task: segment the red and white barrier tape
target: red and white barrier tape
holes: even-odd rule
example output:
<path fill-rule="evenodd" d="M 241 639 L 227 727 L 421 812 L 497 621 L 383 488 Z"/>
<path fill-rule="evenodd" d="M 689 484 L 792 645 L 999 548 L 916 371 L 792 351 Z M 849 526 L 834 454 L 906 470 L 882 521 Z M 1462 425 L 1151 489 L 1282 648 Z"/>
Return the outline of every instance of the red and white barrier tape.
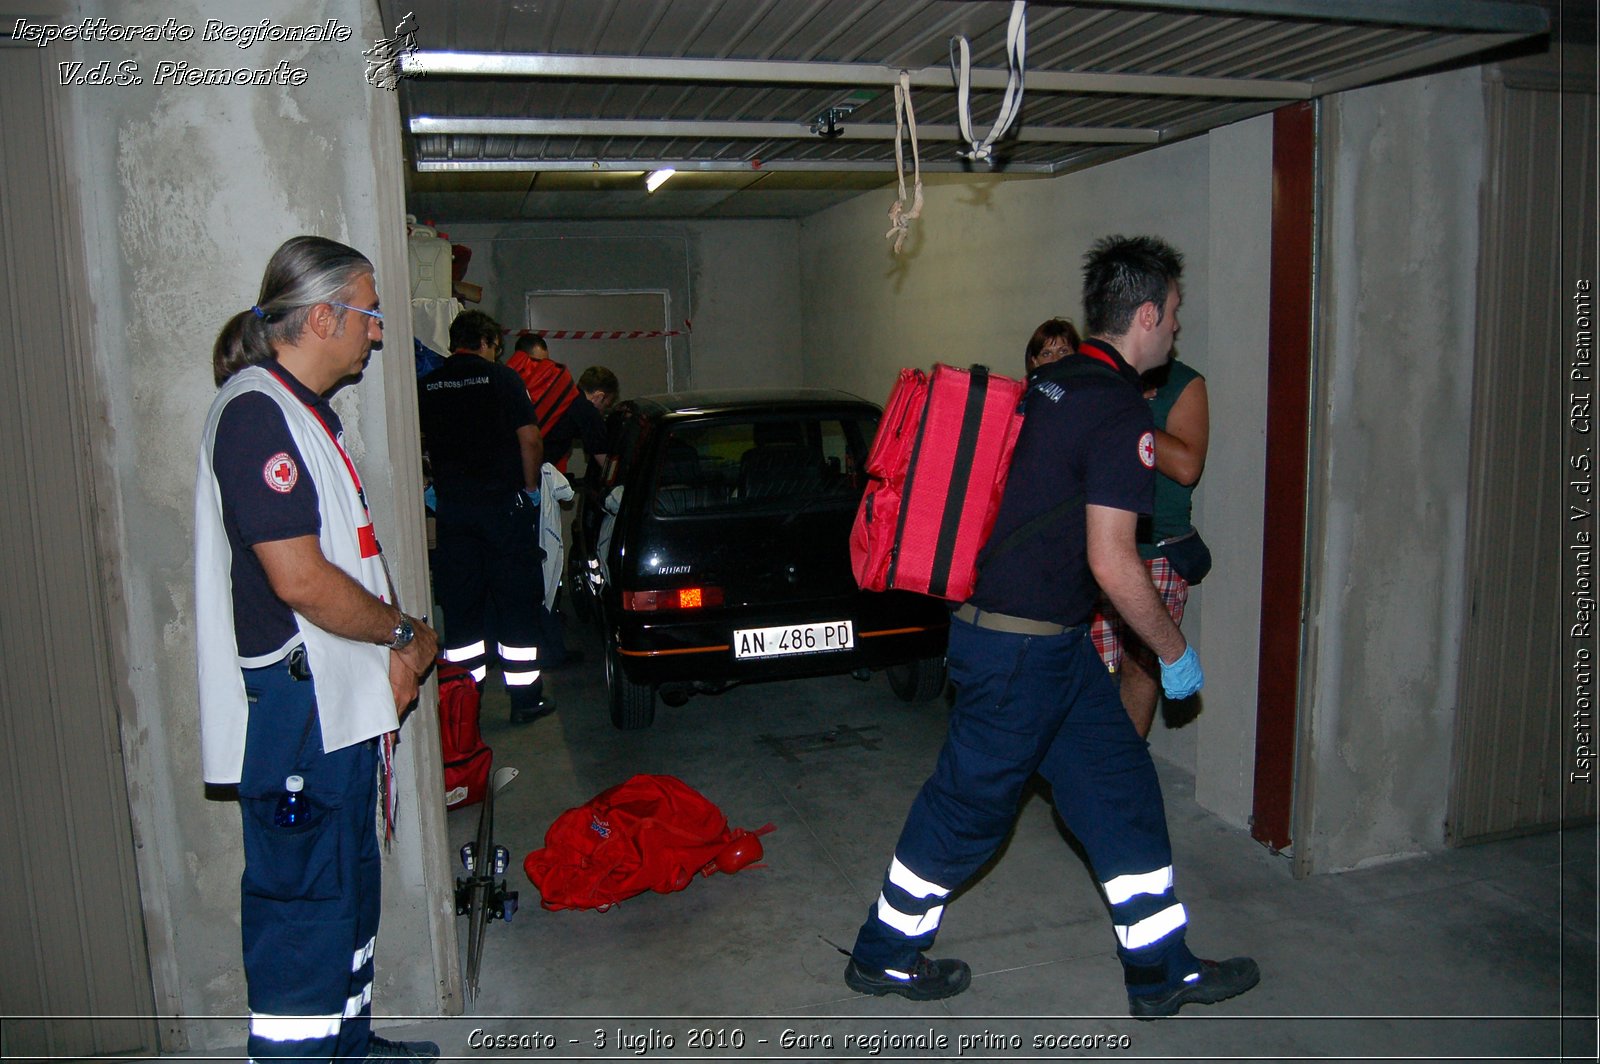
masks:
<path fill-rule="evenodd" d="M 622 340 L 643 339 L 687 335 L 691 330 L 691 321 L 685 320 L 683 330 L 571 330 L 539 329 L 518 331 L 518 335 L 537 335 L 549 340 Z"/>

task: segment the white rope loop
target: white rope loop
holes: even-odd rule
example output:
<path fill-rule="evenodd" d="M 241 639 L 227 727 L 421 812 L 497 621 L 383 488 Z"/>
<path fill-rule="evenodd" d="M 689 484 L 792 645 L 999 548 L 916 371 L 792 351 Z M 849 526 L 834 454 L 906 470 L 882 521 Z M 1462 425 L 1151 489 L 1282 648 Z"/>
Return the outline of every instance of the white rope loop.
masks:
<path fill-rule="evenodd" d="M 1008 78 L 999 113 L 994 124 L 981 141 L 973 134 L 970 113 L 970 44 L 964 35 L 952 38 L 951 66 L 957 85 L 958 100 L 957 115 L 960 132 L 971 148 L 960 151 L 962 156 L 973 161 L 987 161 L 992 158 L 992 145 L 1007 132 L 1019 115 L 1022 102 L 1026 45 L 1026 3 L 1022 0 L 1015 0 L 1008 23 L 1007 44 Z"/>
<path fill-rule="evenodd" d="M 923 204 L 923 188 L 920 176 L 920 161 L 915 116 L 910 97 L 910 76 L 908 71 L 902 70 L 895 88 L 896 122 L 895 152 L 899 197 L 888 211 L 892 226 L 884 236 L 894 241 L 893 252 L 899 255 L 909 234 L 910 222 L 920 217 Z M 909 134 L 914 173 L 912 198 L 908 209 L 902 141 L 907 130 Z"/>

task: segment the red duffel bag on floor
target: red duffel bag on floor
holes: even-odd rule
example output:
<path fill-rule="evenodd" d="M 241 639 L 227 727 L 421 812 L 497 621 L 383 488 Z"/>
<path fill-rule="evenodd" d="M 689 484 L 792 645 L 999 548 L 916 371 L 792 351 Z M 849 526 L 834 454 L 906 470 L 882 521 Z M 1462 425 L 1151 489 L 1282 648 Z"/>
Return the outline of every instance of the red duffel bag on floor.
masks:
<path fill-rule="evenodd" d="M 758 837 L 774 829 L 771 823 L 753 832 L 729 828 L 723 811 L 693 788 L 673 776 L 641 774 L 605 791 L 583 805 L 565 811 L 547 830 L 544 848 L 531 852 L 523 862 L 526 874 L 540 892 L 542 907 L 551 910 L 575 908 L 604 910 L 622 900 L 650 889 L 662 894 L 682 890 L 697 873 L 735 872 L 760 860 L 764 852 Z"/>

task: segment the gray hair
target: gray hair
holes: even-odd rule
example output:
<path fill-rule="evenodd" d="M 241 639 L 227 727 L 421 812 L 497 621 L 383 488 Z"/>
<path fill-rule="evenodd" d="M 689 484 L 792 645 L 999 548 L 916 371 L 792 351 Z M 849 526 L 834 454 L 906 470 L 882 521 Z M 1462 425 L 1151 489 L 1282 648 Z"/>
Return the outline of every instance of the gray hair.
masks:
<path fill-rule="evenodd" d="M 371 261 L 348 245 L 321 237 L 304 235 L 288 239 L 277 249 L 266 266 L 256 304 L 228 319 L 213 346 L 213 375 L 219 387 L 242 368 L 272 360 L 276 344 L 292 344 L 300 338 L 312 306 L 339 301 L 356 277 L 374 272 Z M 335 308 L 341 322 L 345 314 L 344 308 Z"/>

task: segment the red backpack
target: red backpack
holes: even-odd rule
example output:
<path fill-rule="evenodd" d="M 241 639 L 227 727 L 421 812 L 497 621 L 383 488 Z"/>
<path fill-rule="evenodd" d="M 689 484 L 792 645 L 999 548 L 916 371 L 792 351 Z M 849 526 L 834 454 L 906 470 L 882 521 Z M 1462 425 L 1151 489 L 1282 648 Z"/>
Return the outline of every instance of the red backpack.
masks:
<path fill-rule="evenodd" d="M 457 665 L 442 661 L 438 664 L 440 727 L 445 789 L 446 809 L 462 808 L 482 801 L 487 788 L 493 753 L 483 741 L 479 725 L 480 690 L 469 672 Z"/>
<path fill-rule="evenodd" d="M 723 811 L 697 791 L 673 776 L 640 774 L 561 814 L 546 832 L 544 848 L 531 852 L 524 861 L 525 873 L 541 893 L 541 906 L 552 911 L 573 908 L 605 910 L 615 903 L 650 889 L 663 894 L 684 889 L 698 872 L 709 877 L 714 871 L 733 873 L 761 859 L 764 851 L 758 837 L 774 829 L 771 823 L 754 832 L 729 828 Z"/>
<path fill-rule="evenodd" d="M 548 436 L 561 418 L 580 394 L 571 374 L 565 365 L 547 358 L 535 359 L 522 352 L 514 352 L 505 364 L 516 371 L 521 378 L 534 406 L 537 423 L 542 436 Z"/>
<path fill-rule="evenodd" d="M 1021 402 L 1027 385 L 976 366 L 967 370 L 936 363 L 931 376 L 918 369 L 902 369 L 867 457 L 865 471 L 870 480 L 858 509 L 850 540 L 852 569 L 860 588 L 875 591 L 897 588 L 962 602 L 971 594 L 976 581 L 978 556 L 993 528 L 1023 418 Z"/>

